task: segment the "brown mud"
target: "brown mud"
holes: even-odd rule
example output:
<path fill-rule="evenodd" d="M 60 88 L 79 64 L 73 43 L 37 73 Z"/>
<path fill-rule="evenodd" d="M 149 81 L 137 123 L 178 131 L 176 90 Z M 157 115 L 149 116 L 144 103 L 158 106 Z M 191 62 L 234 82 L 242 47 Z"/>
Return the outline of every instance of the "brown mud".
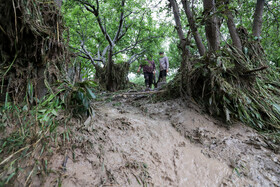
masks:
<path fill-rule="evenodd" d="M 182 100 L 174 100 L 156 103 L 151 103 L 146 100 L 130 100 L 126 98 L 120 98 L 116 101 L 108 103 L 95 103 L 96 114 L 94 118 L 89 118 L 80 126 L 74 128 L 75 142 L 70 145 L 68 150 L 58 151 L 53 155 L 49 165 L 52 171 L 44 180 L 33 178 L 31 186 L 49 186 L 60 185 L 69 187 L 74 186 L 176 186 L 182 187 L 221 186 L 280 186 L 280 155 L 273 152 L 268 146 L 260 135 L 250 128 L 240 124 L 235 124 L 229 128 L 205 114 L 198 108 L 186 106 Z M 63 162 L 65 167 L 62 167 Z"/>

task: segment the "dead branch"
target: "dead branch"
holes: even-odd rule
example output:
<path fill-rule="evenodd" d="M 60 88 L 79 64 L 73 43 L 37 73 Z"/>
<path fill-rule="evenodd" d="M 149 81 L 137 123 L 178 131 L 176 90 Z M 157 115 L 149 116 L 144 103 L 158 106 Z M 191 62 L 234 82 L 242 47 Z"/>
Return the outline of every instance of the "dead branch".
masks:
<path fill-rule="evenodd" d="M 244 72 L 243 75 L 246 75 L 251 74 L 255 72 L 264 70 L 268 68 L 268 66 L 264 66 L 251 70 Z"/>

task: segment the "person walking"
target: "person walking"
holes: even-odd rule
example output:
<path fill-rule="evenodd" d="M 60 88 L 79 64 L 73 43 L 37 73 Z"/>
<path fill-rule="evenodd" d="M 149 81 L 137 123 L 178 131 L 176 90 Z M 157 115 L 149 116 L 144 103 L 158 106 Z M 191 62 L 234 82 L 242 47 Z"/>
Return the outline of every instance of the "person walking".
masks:
<path fill-rule="evenodd" d="M 145 59 L 144 63 L 140 65 L 137 71 L 138 73 L 142 67 L 143 69 L 144 77 L 145 81 L 146 91 L 149 91 L 151 89 L 153 82 L 153 77 L 155 73 L 155 64 L 153 60 L 151 60 Z"/>
<path fill-rule="evenodd" d="M 159 52 L 160 57 L 159 61 L 160 69 L 160 73 L 158 82 L 161 82 L 166 83 L 166 78 L 168 71 L 169 68 L 169 64 L 168 57 L 164 55 L 164 52 Z"/>

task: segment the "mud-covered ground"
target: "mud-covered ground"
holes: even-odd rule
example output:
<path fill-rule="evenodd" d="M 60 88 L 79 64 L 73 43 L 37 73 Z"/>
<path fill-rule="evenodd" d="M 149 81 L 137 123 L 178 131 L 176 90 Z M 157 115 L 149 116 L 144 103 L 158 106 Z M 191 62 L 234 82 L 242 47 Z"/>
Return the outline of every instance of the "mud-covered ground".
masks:
<path fill-rule="evenodd" d="M 147 100 L 136 100 L 124 97 L 112 102 L 98 102 L 93 104 L 96 111 L 94 119 L 89 118 L 80 125 L 74 126 L 75 141 L 70 145 L 68 150 L 58 151 L 53 155 L 48 167 L 53 169 L 44 181 L 34 178 L 31 186 L 52 186 L 60 184 L 65 186 L 170 186 L 188 187 L 217 186 L 280 186 L 280 155 L 274 153 L 260 135 L 250 128 L 240 124 L 235 124 L 229 128 L 218 121 L 213 119 L 197 108 L 188 106 L 181 100 L 174 100 L 156 103 L 152 103 Z M 65 167 L 62 167 L 63 162 Z"/>

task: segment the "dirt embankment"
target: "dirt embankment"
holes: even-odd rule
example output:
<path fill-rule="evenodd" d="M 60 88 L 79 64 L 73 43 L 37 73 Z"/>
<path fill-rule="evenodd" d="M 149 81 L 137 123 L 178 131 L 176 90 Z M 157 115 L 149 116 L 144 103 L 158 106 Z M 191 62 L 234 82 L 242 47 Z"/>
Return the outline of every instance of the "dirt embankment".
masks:
<path fill-rule="evenodd" d="M 54 154 L 50 163 L 53 172 L 43 180 L 33 180 L 33 185 L 48 186 L 59 184 L 63 186 L 169 186 L 177 186 L 181 187 L 192 186 L 280 186 L 280 155 L 273 153 L 259 135 L 251 129 L 240 124 L 235 125 L 229 129 L 221 126 L 219 122 L 202 113 L 199 109 L 186 107 L 181 100 L 176 100 L 152 104 L 145 101 L 135 101 L 131 102 L 126 99 L 121 99 L 112 103 L 95 103 L 96 115 L 93 119 L 89 119 L 81 126 L 75 127 L 75 140 L 68 152 Z M 65 169 L 61 167 L 66 157 L 69 157 Z"/>

